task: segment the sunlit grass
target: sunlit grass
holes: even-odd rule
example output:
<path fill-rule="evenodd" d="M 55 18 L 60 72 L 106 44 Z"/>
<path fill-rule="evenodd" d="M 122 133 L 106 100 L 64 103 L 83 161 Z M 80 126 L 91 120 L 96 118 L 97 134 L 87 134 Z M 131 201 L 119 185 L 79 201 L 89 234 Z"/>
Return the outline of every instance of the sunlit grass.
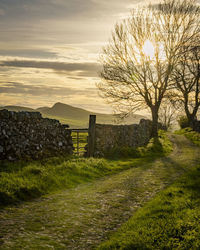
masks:
<path fill-rule="evenodd" d="M 175 134 L 179 134 L 184 135 L 195 144 L 198 146 L 200 146 L 200 133 L 197 132 L 192 130 L 192 129 L 188 127 L 189 128 L 185 128 L 175 132 L 177 133 Z"/>

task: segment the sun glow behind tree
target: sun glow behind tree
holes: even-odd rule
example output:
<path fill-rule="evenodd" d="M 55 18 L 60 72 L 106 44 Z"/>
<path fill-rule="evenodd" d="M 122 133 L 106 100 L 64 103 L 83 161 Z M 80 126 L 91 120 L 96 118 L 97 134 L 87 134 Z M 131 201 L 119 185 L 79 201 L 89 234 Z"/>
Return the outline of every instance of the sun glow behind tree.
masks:
<path fill-rule="evenodd" d="M 152 60 L 155 56 L 155 49 L 151 41 L 150 40 L 146 40 L 143 46 L 143 50 L 144 54 Z"/>

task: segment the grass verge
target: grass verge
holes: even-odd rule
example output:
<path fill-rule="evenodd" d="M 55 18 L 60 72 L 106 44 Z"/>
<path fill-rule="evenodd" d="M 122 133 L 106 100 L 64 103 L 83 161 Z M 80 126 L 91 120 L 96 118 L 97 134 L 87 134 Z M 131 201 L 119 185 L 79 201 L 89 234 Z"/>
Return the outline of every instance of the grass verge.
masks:
<path fill-rule="evenodd" d="M 146 147 L 142 147 L 138 149 L 140 153 L 139 158 L 132 158 L 136 155 L 131 155 L 131 151 L 130 153 L 123 155 L 131 157 L 121 158 L 113 160 L 109 159 L 81 158 L 53 158 L 40 161 L 28 162 L 30 163 L 22 162 L 15 163 L 5 162 L 0 162 L 0 205 L 6 205 L 18 202 L 19 201 L 25 201 L 47 194 L 55 192 L 59 190 L 71 188 L 76 186 L 81 183 L 89 182 L 98 178 L 116 173 L 123 170 L 143 164 L 152 160 L 159 156 L 163 156 L 169 153 L 172 149 L 172 145 L 164 132 L 160 132 L 160 136 L 159 140 L 154 140 L 152 139 Z"/>
<path fill-rule="evenodd" d="M 186 128 L 176 131 L 176 134 L 184 135 L 195 144 L 198 146 L 200 146 L 200 133 L 197 132 L 192 130 L 192 128 L 188 128 L 190 127 Z"/>
<path fill-rule="evenodd" d="M 114 234 L 113 234 L 109 240 L 98 247 L 99 250 L 124 249 L 128 250 L 139 249 L 200 249 L 200 223 L 199 225 L 200 217 L 200 166 L 183 176 L 167 189 L 161 192 L 151 201 L 142 208 L 137 211 L 133 217 L 126 223 Z"/>

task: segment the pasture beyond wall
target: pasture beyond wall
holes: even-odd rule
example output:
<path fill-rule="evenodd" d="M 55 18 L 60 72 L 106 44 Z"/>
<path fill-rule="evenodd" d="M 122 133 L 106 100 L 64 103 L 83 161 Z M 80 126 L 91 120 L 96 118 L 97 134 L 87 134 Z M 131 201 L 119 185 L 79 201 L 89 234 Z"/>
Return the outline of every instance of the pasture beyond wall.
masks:
<path fill-rule="evenodd" d="M 0 110 L 0 160 L 38 159 L 45 157 L 60 155 L 73 154 L 73 146 L 72 142 L 71 131 L 66 129 L 67 125 L 63 125 L 59 123 L 59 121 L 47 118 L 43 118 L 39 112 L 16 112 L 5 110 Z"/>
<path fill-rule="evenodd" d="M 152 123 L 150 120 L 141 119 L 139 124 L 127 125 L 114 125 L 96 124 L 95 127 L 95 143 L 94 156 L 103 156 L 105 153 L 114 148 L 128 146 L 126 147 L 131 147 L 135 148 L 137 147 L 146 145 L 150 139 L 151 135 Z"/>

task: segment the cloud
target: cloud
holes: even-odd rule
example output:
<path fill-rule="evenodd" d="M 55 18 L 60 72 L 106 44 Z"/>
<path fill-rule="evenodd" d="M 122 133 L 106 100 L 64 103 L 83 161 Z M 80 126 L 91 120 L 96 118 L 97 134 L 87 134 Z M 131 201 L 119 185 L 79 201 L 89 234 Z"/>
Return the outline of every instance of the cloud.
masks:
<path fill-rule="evenodd" d="M 4 61 L 0 62 L 0 66 L 4 67 L 31 68 L 46 69 L 50 69 L 56 71 L 57 73 L 61 72 L 66 72 L 70 73 L 77 72 L 78 77 L 79 76 L 83 76 L 92 77 L 97 76 L 99 71 L 100 71 L 100 65 L 97 63 L 87 63 L 89 62 L 82 63 L 74 63 L 58 62 L 44 61 L 24 60 L 11 60 L 9 61 Z"/>
<path fill-rule="evenodd" d="M 9 19 L 20 18 L 17 20 L 32 19 L 36 20 L 39 19 L 46 19 L 50 17 L 56 19 L 65 17 L 70 18 L 79 18 L 84 19 L 90 16 L 96 16 L 97 13 L 99 17 L 100 16 L 104 16 L 109 13 L 113 13 L 114 12 L 119 11 L 127 5 L 138 2 L 138 0 L 124 0 L 123 2 L 120 0 L 109 0 L 111 1 L 103 0 L 83 0 L 67 0 L 24 0 L 8 0 L 4 1 L 0 1 L 0 8 L 7 11 L 9 15 Z"/>
<path fill-rule="evenodd" d="M 42 49 L 0 49 L 0 56 L 8 56 L 17 57 L 34 58 L 53 58 L 57 57 L 57 53 L 55 52 L 50 51 Z"/>
<path fill-rule="evenodd" d="M 87 95 L 91 97 L 97 95 L 97 90 L 94 88 L 88 88 L 83 90 L 81 89 L 75 89 L 67 87 L 49 87 L 45 85 L 36 85 L 38 86 L 24 84 L 19 82 L 0 82 L 1 86 L 0 87 L 0 93 L 2 94 L 6 93 L 7 94 L 21 94 L 35 96 L 55 96 L 68 97 L 76 95 L 84 95 L 87 91 Z"/>
<path fill-rule="evenodd" d="M 2 9 L 0 9 L 0 16 L 4 16 L 5 15 L 5 11 Z"/>
<path fill-rule="evenodd" d="M 7 14 L 1 17 L 0 27 L 0 31 L 3 32 L 1 39 L 9 41 L 11 44 L 13 39 L 23 43 L 26 41 L 30 43 L 52 42 L 52 43 L 59 40 L 60 43 L 80 42 L 80 40 L 85 41 L 91 41 L 91 37 L 96 40 L 105 36 L 105 31 L 110 29 L 115 21 L 117 14 L 125 11 L 130 4 L 139 2 L 135 0 L 113 0 L 107 1 L 103 0 L 66 0 L 12 0 L 4 0 L 0 2 L 0 9 L 3 9 Z"/>
<path fill-rule="evenodd" d="M 188 10 L 188 6 L 185 6 L 185 8 L 174 9 L 174 11 L 176 11 L 178 13 L 185 13 L 185 11 L 188 12 L 193 13 L 200 12 L 200 8 L 199 5 L 193 5 L 191 2 L 191 5 L 189 9 Z M 169 9 L 169 4 L 163 3 L 164 4 L 156 3 L 154 4 L 152 4 L 148 7 L 151 9 L 156 9 L 164 13 L 168 13 Z M 175 6 L 176 8 L 176 3 Z M 199 0 L 198 2 L 200 2 Z"/>

